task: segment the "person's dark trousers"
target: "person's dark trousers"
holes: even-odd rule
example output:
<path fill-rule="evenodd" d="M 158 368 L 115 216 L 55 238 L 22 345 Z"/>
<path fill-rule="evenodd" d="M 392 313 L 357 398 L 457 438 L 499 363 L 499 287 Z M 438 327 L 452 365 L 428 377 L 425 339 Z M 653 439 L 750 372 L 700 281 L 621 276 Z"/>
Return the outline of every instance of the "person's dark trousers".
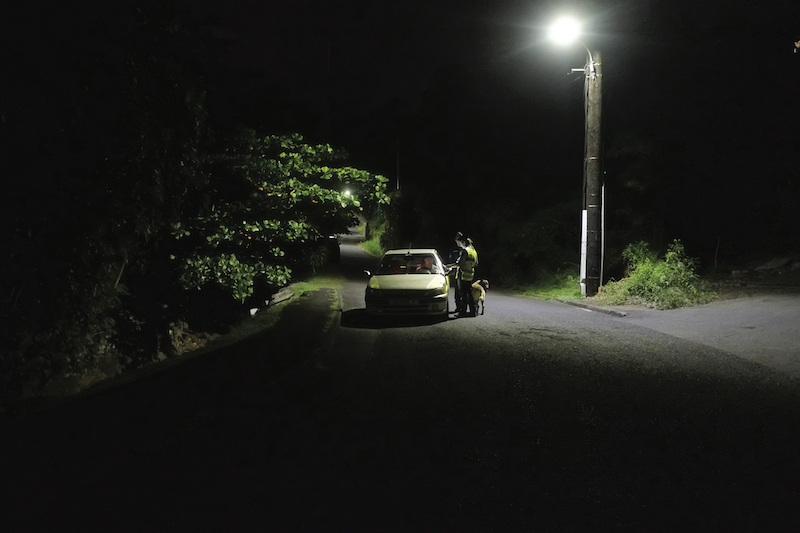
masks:
<path fill-rule="evenodd" d="M 471 288 L 472 282 L 470 281 L 458 280 L 457 303 L 457 312 L 475 315 L 477 310 L 473 294 Z M 458 297 L 459 292 L 461 296 L 460 308 L 458 305 L 459 303 Z"/>
<path fill-rule="evenodd" d="M 456 280 L 454 285 L 455 291 L 455 295 L 456 313 L 460 313 L 464 312 L 466 303 L 462 289 L 461 279 Z"/>

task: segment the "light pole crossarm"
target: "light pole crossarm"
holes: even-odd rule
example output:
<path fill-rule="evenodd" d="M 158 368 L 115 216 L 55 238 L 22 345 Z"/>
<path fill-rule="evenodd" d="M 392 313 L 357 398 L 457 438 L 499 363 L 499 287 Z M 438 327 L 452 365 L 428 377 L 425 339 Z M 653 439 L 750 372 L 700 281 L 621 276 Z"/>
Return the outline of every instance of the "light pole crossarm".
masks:
<path fill-rule="evenodd" d="M 597 69 L 600 64 L 595 62 L 594 57 L 590 49 L 582 41 L 576 41 L 586 50 L 588 57 L 588 62 L 586 67 L 584 67 L 584 73 L 588 67 L 588 70 L 590 75 L 595 79 L 597 75 Z M 576 68 L 572 70 L 577 70 Z"/>

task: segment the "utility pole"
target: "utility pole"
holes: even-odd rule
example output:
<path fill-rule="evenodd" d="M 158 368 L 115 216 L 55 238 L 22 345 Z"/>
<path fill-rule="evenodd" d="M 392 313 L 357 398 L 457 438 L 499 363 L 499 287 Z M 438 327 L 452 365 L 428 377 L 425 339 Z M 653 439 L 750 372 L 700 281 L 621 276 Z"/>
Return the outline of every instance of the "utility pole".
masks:
<path fill-rule="evenodd" d="M 589 62 L 586 68 L 585 122 L 586 120 L 584 174 L 584 208 L 586 212 L 586 268 L 585 277 L 582 281 L 586 296 L 593 296 L 597 293 L 602 282 L 600 278 L 602 270 L 602 192 L 601 149 L 602 74 L 599 52 L 589 53 Z"/>
<path fill-rule="evenodd" d="M 580 23 L 570 17 L 562 17 L 551 25 L 548 33 L 551 40 L 559 45 L 568 45 L 577 41 L 584 47 L 588 55 L 588 62 L 583 69 L 572 69 L 573 72 L 583 72 L 585 76 L 584 97 L 585 134 L 583 176 L 583 202 L 581 213 L 580 285 L 582 294 L 586 296 L 593 296 L 597 293 L 602 282 L 603 244 L 603 188 L 601 175 L 601 112 L 602 96 L 601 85 L 602 77 L 600 56 L 599 52 L 594 53 L 577 39 L 581 32 Z"/>

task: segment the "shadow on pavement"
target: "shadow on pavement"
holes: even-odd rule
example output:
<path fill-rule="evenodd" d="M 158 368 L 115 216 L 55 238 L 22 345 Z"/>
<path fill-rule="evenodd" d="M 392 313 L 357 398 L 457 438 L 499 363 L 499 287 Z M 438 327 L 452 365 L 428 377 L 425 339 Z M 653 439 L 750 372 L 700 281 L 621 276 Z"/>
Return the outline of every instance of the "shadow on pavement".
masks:
<path fill-rule="evenodd" d="M 341 315 L 341 327 L 346 328 L 369 329 L 377 329 L 400 328 L 424 326 L 445 322 L 453 318 L 449 316 L 445 317 L 410 316 L 398 316 L 376 317 L 368 315 L 365 308 L 343 311 Z"/>

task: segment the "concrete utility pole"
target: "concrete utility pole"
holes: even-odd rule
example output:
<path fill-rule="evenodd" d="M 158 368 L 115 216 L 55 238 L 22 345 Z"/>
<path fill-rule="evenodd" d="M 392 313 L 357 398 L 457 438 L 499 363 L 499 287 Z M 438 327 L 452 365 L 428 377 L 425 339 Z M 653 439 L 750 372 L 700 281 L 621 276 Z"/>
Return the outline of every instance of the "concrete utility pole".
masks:
<path fill-rule="evenodd" d="M 601 145 L 602 77 L 600 52 L 589 53 L 589 61 L 585 70 L 586 79 L 585 112 L 586 129 L 585 136 L 584 183 L 584 208 L 586 212 L 586 266 L 585 277 L 582 281 L 586 296 L 594 296 L 598 291 L 601 284 L 602 260 L 602 190 Z"/>

